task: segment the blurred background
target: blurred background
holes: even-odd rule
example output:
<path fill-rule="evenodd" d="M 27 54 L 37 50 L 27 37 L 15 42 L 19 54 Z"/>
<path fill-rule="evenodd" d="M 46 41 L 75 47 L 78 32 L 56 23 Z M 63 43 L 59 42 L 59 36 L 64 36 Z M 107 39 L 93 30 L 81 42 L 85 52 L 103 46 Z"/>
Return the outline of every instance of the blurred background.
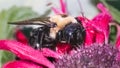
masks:
<path fill-rule="evenodd" d="M 53 6 L 59 8 L 60 8 L 59 0 L 33 0 L 35 1 L 31 0 L 18 0 L 20 1 L 11 0 L 7 1 L 9 0 L 0 0 L 0 11 L 4 9 L 8 9 L 13 6 L 16 6 L 21 7 L 22 6 L 29 7 L 34 11 L 38 13 L 39 15 L 44 14 L 45 11 L 50 9 L 52 5 Z M 82 7 L 83 8 L 85 8 L 83 10 L 86 16 L 91 18 L 91 17 L 97 13 L 96 7 L 94 6 L 90 3 L 92 1 L 90 0 L 83 0 L 85 1 L 80 0 Z M 80 6 L 77 0 L 69 0 L 71 1 L 67 1 L 68 9 L 69 10 L 71 15 L 76 16 L 81 13 L 79 12 L 81 11 L 80 8 Z M 52 12 L 49 14 L 54 14 Z"/>
<path fill-rule="evenodd" d="M 57 8 L 60 8 L 60 4 L 59 0 L 0 0 L 0 39 L 13 39 L 14 30 L 15 26 L 12 26 L 8 24 L 8 22 L 12 22 L 17 21 L 28 19 L 36 17 L 45 17 L 49 16 L 54 15 L 54 13 L 51 9 L 52 6 L 53 8 L 53 6 Z M 71 15 L 75 17 L 79 15 L 81 15 L 81 11 L 83 11 L 86 18 L 91 19 L 96 15 L 100 12 L 99 11 L 96 7 L 96 5 L 98 2 L 102 2 L 110 11 L 113 17 L 115 22 L 120 23 L 120 8 L 119 3 L 120 5 L 120 0 L 65 0 L 67 2 L 68 12 L 69 10 L 69 15 Z M 14 55 L 6 51 L 2 51 L 1 49 L 0 54 L 0 66 L 6 62 L 14 59 Z M 114 39 L 115 39 L 116 32 L 114 27 L 111 27 L 111 38 L 110 38 L 113 43 L 114 43 Z M 81 5 L 81 7 L 78 2 L 79 1 L 80 1 Z M 82 7 L 82 10 L 79 8 Z"/>

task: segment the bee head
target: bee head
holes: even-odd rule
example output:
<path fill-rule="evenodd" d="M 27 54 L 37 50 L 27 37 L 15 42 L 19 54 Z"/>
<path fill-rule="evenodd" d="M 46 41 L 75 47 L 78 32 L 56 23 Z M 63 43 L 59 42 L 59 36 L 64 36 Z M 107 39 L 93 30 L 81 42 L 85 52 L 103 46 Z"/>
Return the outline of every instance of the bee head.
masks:
<path fill-rule="evenodd" d="M 58 31 L 63 29 L 67 24 L 73 23 L 77 23 L 77 21 L 74 17 L 63 14 L 57 14 L 59 15 L 55 15 L 50 17 L 50 21 L 56 23 L 56 27 L 50 29 L 50 36 L 53 38 L 55 38 Z"/>

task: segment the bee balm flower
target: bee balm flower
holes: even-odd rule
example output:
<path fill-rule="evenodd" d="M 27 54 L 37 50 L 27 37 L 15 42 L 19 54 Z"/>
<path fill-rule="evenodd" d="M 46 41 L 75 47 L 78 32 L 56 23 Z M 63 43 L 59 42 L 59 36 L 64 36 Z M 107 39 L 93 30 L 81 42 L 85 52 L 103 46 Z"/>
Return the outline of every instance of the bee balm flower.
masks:
<path fill-rule="evenodd" d="M 107 44 L 109 45 L 105 45 L 101 46 L 98 44 L 92 44 L 92 46 L 85 47 L 83 46 L 74 51 L 73 52 L 71 55 L 69 54 L 64 55 L 63 58 L 59 59 L 56 63 L 53 64 L 55 64 L 55 68 L 120 68 L 120 61 L 118 61 L 117 62 L 116 57 L 119 52 L 116 48 L 111 45 Z"/>

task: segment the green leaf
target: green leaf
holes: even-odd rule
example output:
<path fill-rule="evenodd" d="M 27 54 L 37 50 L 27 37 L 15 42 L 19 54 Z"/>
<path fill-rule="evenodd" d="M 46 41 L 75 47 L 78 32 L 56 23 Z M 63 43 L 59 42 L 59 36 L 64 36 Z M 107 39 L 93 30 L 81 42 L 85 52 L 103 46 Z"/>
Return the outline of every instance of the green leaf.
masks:
<path fill-rule="evenodd" d="M 119 6 L 120 4 L 120 0 L 106 0 L 106 3 L 110 5 L 120 11 L 120 6 Z"/>
<path fill-rule="evenodd" d="M 0 67 L 5 63 L 9 61 L 10 61 L 14 60 L 15 56 L 10 52 L 6 51 L 0 51 L 0 59 L 1 57 L 0 62 Z"/>
<path fill-rule="evenodd" d="M 33 9 L 26 7 L 18 7 L 14 6 L 10 8 L 11 9 L 1 11 L 0 14 L 0 39 L 7 39 L 12 37 L 14 28 L 13 26 L 8 24 L 8 22 L 15 21 L 23 20 L 35 17 L 38 17 L 38 14 L 31 10 Z M 15 57 L 12 53 L 5 51 L 1 51 L 0 49 L 0 68 L 1 68 L 2 64 L 6 63 L 6 62 L 14 59 Z"/>
<path fill-rule="evenodd" d="M 109 5 L 110 11 L 115 21 L 116 20 L 119 24 L 120 22 L 120 11 Z"/>
<path fill-rule="evenodd" d="M 116 0 L 112 1 L 113 0 L 109 1 L 111 0 L 107 1 L 109 0 L 101 0 L 99 1 L 103 2 L 104 5 L 108 8 L 109 8 L 110 11 L 115 21 L 118 21 L 116 22 L 120 23 L 120 8 L 119 3 L 120 5 L 120 0 Z"/>
<path fill-rule="evenodd" d="M 13 26 L 7 24 L 8 22 L 15 21 L 23 20 L 31 18 L 36 17 L 39 15 L 30 9 L 32 8 L 18 7 L 15 6 L 11 7 L 11 8 L 7 10 L 3 10 L 0 14 L 0 39 L 5 39 L 12 36 L 11 32 L 12 34 L 11 30 L 12 32 Z"/>
<path fill-rule="evenodd" d="M 116 41 L 115 42 L 117 31 L 116 33 L 117 29 L 116 26 L 111 26 L 110 29 L 110 33 L 109 42 L 111 43 L 115 43 Z"/>

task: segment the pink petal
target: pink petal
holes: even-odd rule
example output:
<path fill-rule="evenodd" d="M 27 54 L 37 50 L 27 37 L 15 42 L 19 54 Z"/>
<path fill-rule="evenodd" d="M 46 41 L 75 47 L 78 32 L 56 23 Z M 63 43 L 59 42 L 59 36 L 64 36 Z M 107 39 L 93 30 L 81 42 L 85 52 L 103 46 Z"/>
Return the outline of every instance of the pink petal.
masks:
<path fill-rule="evenodd" d="M 106 22 L 106 16 L 103 15 L 103 13 L 101 13 L 99 14 L 91 21 L 86 18 L 82 17 L 78 17 L 79 20 L 81 20 L 82 24 L 86 30 L 86 36 L 85 41 L 85 45 L 90 45 L 94 43 L 99 43 L 101 46 L 105 41 L 105 36 L 108 41 L 109 31 L 109 24 L 108 19 Z"/>
<path fill-rule="evenodd" d="M 87 46 L 89 46 L 94 43 L 95 43 L 95 38 L 96 34 L 95 30 L 92 29 L 94 28 L 86 28 L 86 35 L 84 44 Z"/>
<path fill-rule="evenodd" d="M 97 43 L 102 46 L 104 44 L 105 38 L 104 34 L 100 32 L 97 32 L 96 35 L 96 43 Z"/>
<path fill-rule="evenodd" d="M 48 67 L 50 68 L 54 68 L 54 65 L 49 61 L 48 60 L 48 59 L 44 57 L 42 53 L 36 50 L 35 50 L 32 48 L 28 46 L 23 44 L 16 41 L 6 40 L 0 40 L 0 49 L 7 50 L 12 52 L 17 55 L 20 59 L 29 60 L 37 63 Z"/>
<path fill-rule="evenodd" d="M 78 17 L 78 18 L 82 23 L 82 24 L 86 30 L 86 35 L 85 44 L 88 45 L 94 43 L 95 41 L 100 44 L 103 44 L 105 41 L 106 45 L 108 43 L 109 33 L 110 32 L 109 29 L 109 24 L 112 19 L 112 17 L 107 8 L 102 5 L 104 4 L 100 3 L 99 2 L 98 7 L 102 12 L 100 13 L 95 17 L 91 20 L 91 21 L 84 17 Z M 94 33 L 97 31 L 98 32 L 100 32 L 95 35 Z M 96 39 L 94 39 L 95 36 Z M 101 37 L 103 38 L 100 38 Z"/>
<path fill-rule="evenodd" d="M 62 0 L 60 0 L 60 3 L 61 9 L 58 9 L 54 7 L 52 7 L 52 9 L 55 13 L 56 14 L 66 14 L 67 13 L 66 9 L 66 5 L 64 1 Z"/>
<path fill-rule="evenodd" d="M 96 33 L 95 29 L 90 25 L 92 24 L 88 24 L 92 22 L 88 19 L 84 17 L 79 17 L 81 16 L 77 17 L 77 19 L 81 21 L 84 28 L 85 28 L 86 32 L 86 34 L 84 44 L 85 46 L 89 46 L 94 43 L 95 43 Z"/>
<path fill-rule="evenodd" d="M 30 62 L 26 61 L 18 60 L 20 61 L 13 61 L 9 62 L 2 67 L 3 68 L 44 68 L 42 67 L 41 66 L 29 61 Z"/>
<path fill-rule="evenodd" d="M 109 29 L 109 24 L 111 20 L 111 18 L 105 13 L 101 13 L 97 15 L 92 21 L 91 26 L 93 26 L 96 30 L 102 32 L 100 33 L 104 33 L 105 37 L 105 43 L 107 44 L 108 43 L 109 33 L 110 32 Z"/>
<path fill-rule="evenodd" d="M 101 3 L 98 3 L 97 6 L 97 8 L 101 10 L 103 12 L 107 12 L 108 14 L 109 10 Z"/>
<path fill-rule="evenodd" d="M 96 17 L 95 16 L 91 22 L 91 26 L 92 26 L 98 30 L 99 31 L 103 32 L 105 36 L 105 43 L 107 44 L 108 43 L 109 33 L 110 32 L 109 29 L 109 24 L 112 19 L 112 17 L 110 13 L 109 13 L 107 8 L 106 8 L 100 3 L 99 2 L 98 7 L 102 12 L 103 13 L 99 13 Z"/>
<path fill-rule="evenodd" d="M 120 36 L 119 36 L 116 41 L 116 49 L 117 47 L 120 52 Z"/>
<path fill-rule="evenodd" d="M 62 0 L 60 0 L 61 11 L 65 14 L 66 14 L 66 5 L 64 1 Z"/>
<path fill-rule="evenodd" d="M 88 27 L 92 27 L 90 26 L 92 25 L 88 24 L 92 22 L 88 19 L 84 17 L 78 16 L 77 19 L 81 21 L 84 28 L 87 29 Z"/>
<path fill-rule="evenodd" d="M 48 57 L 52 57 L 57 59 L 62 57 L 57 53 L 47 48 L 44 48 L 40 51 L 42 52 L 44 56 Z"/>

